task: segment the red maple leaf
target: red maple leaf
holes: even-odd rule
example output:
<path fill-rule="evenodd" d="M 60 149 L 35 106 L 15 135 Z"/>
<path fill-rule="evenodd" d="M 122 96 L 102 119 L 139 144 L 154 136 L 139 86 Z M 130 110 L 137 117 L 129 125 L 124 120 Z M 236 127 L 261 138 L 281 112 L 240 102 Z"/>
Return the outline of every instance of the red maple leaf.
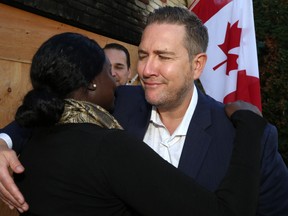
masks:
<path fill-rule="evenodd" d="M 240 46 L 240 41 L 242 29 L 240 28 L 238 28 L 238 22 L 240 21 L 236 21 L 231 27 L 231 25 L 228 21 L 225 38 L 224 42 L 220 45 L 218 45 L 223 52 L 224 52 L 227 57 L 227 59 L 212 68 L 215 70 L 216 70 L 221 66 L 226 63 L 227 63 L 226 71 L 226 75 L 229 75 L 229 72 L 232 70 L 238 69 L 238 62 L 237 64 L 238 55 L 229 53 L 230 50 L 232 49 Z"/>

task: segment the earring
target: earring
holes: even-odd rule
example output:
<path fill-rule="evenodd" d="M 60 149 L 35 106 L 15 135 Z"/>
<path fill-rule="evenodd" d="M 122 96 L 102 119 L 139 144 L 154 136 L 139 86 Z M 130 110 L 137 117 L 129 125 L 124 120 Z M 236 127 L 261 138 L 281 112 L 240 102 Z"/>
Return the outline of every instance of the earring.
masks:
<path fill-rule="evenodd" d="M 91 91 L 95 91 L 97 86 L 95 83 L 91 84 L 93 83 L 89 84 L 89 86 L 87 86 L 87 89 Z"/>

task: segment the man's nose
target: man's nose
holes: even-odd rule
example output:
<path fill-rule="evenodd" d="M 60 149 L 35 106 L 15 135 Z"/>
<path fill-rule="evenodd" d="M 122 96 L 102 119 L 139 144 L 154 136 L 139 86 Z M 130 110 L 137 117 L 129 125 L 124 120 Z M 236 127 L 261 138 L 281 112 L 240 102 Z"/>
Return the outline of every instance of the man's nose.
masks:
<path fill-rule="evenodd" d="M 112 76 L 115 77 L 117 73 L 116 73 L 114 69 L 112 67 L 111 72 Z"/>
<path fill-rule="evenodd" d="M 151 58 L 149 59 L 145 62 L 145 63 L 143 67 L 143 76 L 148 76 L 146 77 L 156 75 L 158 74 L 157 65 L 157 61 L 155 59 Z"/>

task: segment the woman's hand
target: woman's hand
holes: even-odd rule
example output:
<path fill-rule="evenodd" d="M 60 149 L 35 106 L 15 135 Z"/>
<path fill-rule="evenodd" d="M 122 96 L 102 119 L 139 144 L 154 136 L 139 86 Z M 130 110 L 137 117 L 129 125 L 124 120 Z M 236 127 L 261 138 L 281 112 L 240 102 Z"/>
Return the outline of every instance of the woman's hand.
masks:
<path fill-rule="evenodd" d="M 234 112 L 235 112 L 239 110 L 249 110 L 261 116 L 262 118 L 262 113 L 260 111 L 257 107 L 247 102 L 241 101 L 242 100 L 238 100 L 238 101 L 226 104 L 225 107 L 225 111 L 228 117 L 230 118 Z"/>

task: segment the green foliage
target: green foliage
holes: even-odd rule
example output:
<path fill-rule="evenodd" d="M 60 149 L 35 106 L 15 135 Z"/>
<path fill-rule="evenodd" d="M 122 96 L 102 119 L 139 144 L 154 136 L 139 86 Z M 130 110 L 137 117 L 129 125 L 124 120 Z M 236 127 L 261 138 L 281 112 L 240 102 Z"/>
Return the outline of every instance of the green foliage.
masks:
<path fill-rule="evenodd" d="M 258 50 L 258 56 L 260 75 L 263 115 L 272 123 L 277 127 L 279 135 L 279 150 L 287 166 L 288 164 L 288 41 L 288 27 L 287 23 L 288 19 L 288 5 L 287 0 L 254 0 L 254 17 L 256 33 L 256 37 Z"/>

